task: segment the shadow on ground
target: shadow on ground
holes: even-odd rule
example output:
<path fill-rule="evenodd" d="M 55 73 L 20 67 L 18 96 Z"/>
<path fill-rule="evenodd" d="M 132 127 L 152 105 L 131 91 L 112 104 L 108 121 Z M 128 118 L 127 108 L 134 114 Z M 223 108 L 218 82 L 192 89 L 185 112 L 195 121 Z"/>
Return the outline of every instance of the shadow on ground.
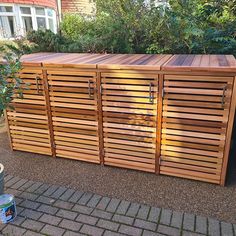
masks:
<path fill-rule="evenodd" d="M 235 143 L 235 137 L 233 140 L 233 149 L 231 153 L 230 166 L 228 173 L 227 187 L 223 187 L 206 183 L 165 176 L 155 176 L 157 175 L 142 172 L 110 167 L 103 167 L 99 165 L 59 158 L 55 159 L 47 156 L 15 151 L 11 152 L 8 141 L 7 133 L 0 133 L 0 160 L 4 165 L 7 173 L 11 175 L 42 182 L 60 185 L 91 192 L 103 195 L 131 201 L 149 204 L 153 206 L 166 208 L 213 217 L 218 219 L 236 223 L 236 182 Z M 236 133 L 234 130 L 234 138 Z"/>

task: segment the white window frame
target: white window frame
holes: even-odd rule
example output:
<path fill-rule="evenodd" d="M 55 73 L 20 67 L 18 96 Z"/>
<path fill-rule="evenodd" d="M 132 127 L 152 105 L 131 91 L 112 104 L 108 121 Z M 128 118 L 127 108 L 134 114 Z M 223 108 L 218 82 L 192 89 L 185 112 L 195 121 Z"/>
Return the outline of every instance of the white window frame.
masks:
<path fill-rule="evenodd" d="M 44 17 L 46 20 L 46 29 L 50 29 L 49 26 L 49 19 L 52 19 L 54 28 L 53 31 L 55 34 L 57 31 L 57 22 L 56 13 L 55 9 L 37 5 L 19 4 L 0 3 L 0 6 L 7 6 L 12 7 L 13 11 L 14 12 L 0 12 L 0 16 L 12 16 L 14 17 L 15 25 L 15 30 L 16 30 L 15 34 L 16 38 L 18 36 L 25 36 L 25 34 L 23 26 L 22 16 L 27 16 L 31 17 L 32 21 L 33 30 L 38 30 L 37 19 L 37 17 Z M 20 8 L 21 7 L 29 7 L 31 10 L 31 14 L 22 14 Z M 36 8 L 43 8 L 45 13 L 45 15 L 36 15 Z M 47 14 L 48 9 L 52 10 L 53 14 L 53 16 L 52 17 Z M 14 38 L 9 38 L 12 39 Z"/>

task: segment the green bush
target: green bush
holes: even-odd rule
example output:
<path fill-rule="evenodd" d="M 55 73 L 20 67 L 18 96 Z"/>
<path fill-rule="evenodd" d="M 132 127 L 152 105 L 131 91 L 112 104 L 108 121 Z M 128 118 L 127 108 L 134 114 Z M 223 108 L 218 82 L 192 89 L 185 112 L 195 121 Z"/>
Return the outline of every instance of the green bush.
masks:
<path fill-rule="evenodd" d="M 236 0 L 169 0 L 169 5 L 156 5 L 154 0 L 150 0 L 148 5 L 146 0 L 96 0 L 97 11 L 96 16 L 90 17 L 77 14 L 65 14 L 60 27 L 60 34 L 54 34 L 49 31 L 44 31 L 32 32 L 28 37 L 29 40 L 34 42 L 38 45 L 38 49 L 42 51 L 71 52 L 77 52 L 142 53 L 207 53 L 232 54 L 236 55 Z"/>

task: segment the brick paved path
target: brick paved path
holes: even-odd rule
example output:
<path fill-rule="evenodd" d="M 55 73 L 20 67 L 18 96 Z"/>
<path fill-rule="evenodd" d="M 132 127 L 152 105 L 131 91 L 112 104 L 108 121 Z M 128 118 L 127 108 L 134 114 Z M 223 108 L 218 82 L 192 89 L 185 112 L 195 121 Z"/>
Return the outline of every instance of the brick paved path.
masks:
<path fill-rule="evenodd" d="M 102 196 L 87 192 L 77 191 L 65 187 L 36 182 L 7 175 L 5 178 L 5 184 L 6 192 L 15 195 L 17 203 L 18 216 L 13 223 L 6 225 L 0 225 L 1 234 L 11 236 L 23 235 L 28 236 L 46 235 L 59 236 L 94 235 L 115 236 L 117 235 L 152 236 L 158 235 L 187 236 L 207 235 L 216 236 L 236 236 L 236 225 L 190 214 L 173 211 L 166 209 L 161 209 L 117 199 Z"/>

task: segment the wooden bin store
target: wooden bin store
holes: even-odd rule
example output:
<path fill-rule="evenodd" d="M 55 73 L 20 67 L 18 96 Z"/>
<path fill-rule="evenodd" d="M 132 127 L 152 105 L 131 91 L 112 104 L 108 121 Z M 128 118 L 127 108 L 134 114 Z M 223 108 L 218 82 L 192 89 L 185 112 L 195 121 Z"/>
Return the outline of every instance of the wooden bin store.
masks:
<path fill-rule="evenodd" d="M 209 182 L 224 185 L 225 181 L 236 102 L 236 61 L 233 56 L 217 55 L 173 55 L 75 54 L 51 53 L 38 53 L 24 56 L 22 60 L 23 68 L 19 74 L 23 81 L 30 84 L 28 89 L 24 91 L 24 99 L 14 98 L 13 103 L 15 110 L 8 110 L 7 115 L 12 149 L 96 163 L 145 171 L 154 173 L 181 177 Z"/>

